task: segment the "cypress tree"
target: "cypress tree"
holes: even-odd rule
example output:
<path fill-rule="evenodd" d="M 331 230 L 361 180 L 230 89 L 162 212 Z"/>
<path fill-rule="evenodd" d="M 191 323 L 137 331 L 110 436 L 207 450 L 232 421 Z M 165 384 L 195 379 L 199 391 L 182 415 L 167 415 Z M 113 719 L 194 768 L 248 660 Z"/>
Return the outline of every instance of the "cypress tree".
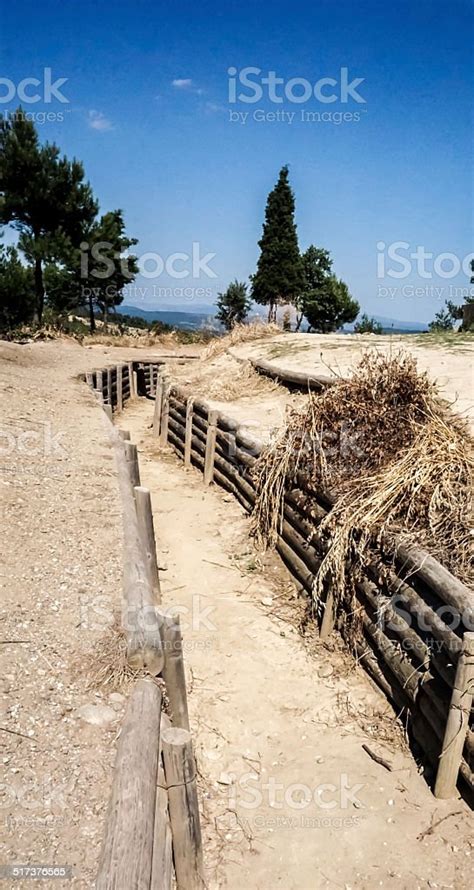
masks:
<path fill-rule="evenodd" d="M 276 320 L 276 305 L 295 302 L 303 285 L 303 272 L 298 243 L 296 225 L 294 219 L 295 203 L 293 193 L 289 183 L 288 167 L 284 166 L 280 172 L 278 182 L 268 196 L 262 237 L 259 242 L 260 252 L 256 273 L 251 277 L 252 289 L 252 297 L 258 304 L 269 306 L 268 322 Z"/>

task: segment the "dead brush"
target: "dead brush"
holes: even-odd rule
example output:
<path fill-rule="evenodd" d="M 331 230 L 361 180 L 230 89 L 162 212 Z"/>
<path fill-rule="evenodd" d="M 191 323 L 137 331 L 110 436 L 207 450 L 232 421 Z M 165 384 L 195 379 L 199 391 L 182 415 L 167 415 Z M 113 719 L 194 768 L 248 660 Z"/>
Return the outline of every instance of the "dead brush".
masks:
<path fill-rule="evenodd" d="M 201 357 L 203 361 L 216 357 L 226 352 L 229 348 L 238 344 L 264 338 L 277 336 L 282 334 L 282 329 L 275 324 L 267 324 L 260 321 L 256 321 L 248 324 L 237 324 L 226 334 L 221 337 L 215 337 L 203 352 Z"/>
<path fill-rule="evenodd" d="M 220 356 L 218 359 L 205 366 L 197 362 L 193 369 L 197 373 L 182 388 L 190 394 L 198 390 L 200 395 L 206 398 L 227 402 L 250 396 L 267 395 L 280 390 L 279 384 L 257 373 L 249 362 L 238 363 L 227 356 Z"/>
<path fill-rule="evenodd" d="M 318 527 L 318 539 L 323 542 L 325 554 L 314 584 L 315 601 L 319 603 L 325 583 L 329 580 L 338 600 L 348 591 L 348 564 L 352 572 L 362 561 L 370 545 L 381 540 L 388 530 L 407 536 L 426 547 L 466 584 L 473 582 L 472 543 L 472 515 L 473 441 L 464 423 L 453 415 L 424 374 L 418 374 L 414 358 L 401 354 L 389 357 L 373 353 L 366 354 L 350 379 L 340 380 L 320 396 L 313 396 L 306 405 L 290 412 L 286 425 L 262 455 L 256 465 L 257 498 L 252 517 L 252 529 L 263 546 L 274 544 L 281 525 L 285 491 L 303 478 L 307 490 L 325 489 L 336 499 L 335 506 Z"/>
<path fill-rule="evenodd" d="M 91 669 L 88 663 L 88 670 L 90 674 L 88 682 L 88 689 L 102 689 L 108 692 L 126 690 L 132 681 L 145 674 L 141 671 L 134 671 L 128 665 L 126 655 L 127 648 L 126 635 L 119 616 L 116 615 L 112 624 L 108 626 L 101 638 L 97 640 L 93 648 Z"/>

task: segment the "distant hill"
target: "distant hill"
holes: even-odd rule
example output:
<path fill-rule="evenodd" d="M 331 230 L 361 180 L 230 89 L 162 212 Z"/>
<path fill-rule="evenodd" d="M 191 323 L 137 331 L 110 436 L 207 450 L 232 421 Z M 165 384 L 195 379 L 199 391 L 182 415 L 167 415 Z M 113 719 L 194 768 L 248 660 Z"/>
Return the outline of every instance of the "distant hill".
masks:
<path fill-rule="evenodd" d="M 149 323 L 157 321 L 179 328 L 191 330 L 199 329 L 205 326 L 211 327 L 215 326 L 214 319 L 215 307 L 209 307 L 210 312 L 191 312 L 172 310 L 144 310 L 138 307 L 123 304 L 118 307 L 119 313 L 127 315 L 139 317 Z"/>
<path fill-rule="evenodd" d="M 382 325 L 384 333 L 413 333 L 426 332 L 428 329 L 428 324 L 415 321 L 410 321 L 408 322 L 377 315 L 372 316 L 368 313 L 366 313 L 376 321 Z M 354 323 L 343 326 L 345 332 L 353 332 L 354 327 Z"/>
<path fill-rule="evenodd" d="M 118 307 L 118 311 L 123 314 L 139 317 L 150 323 L 157 321 L 176 327 L 191 330 L 196 330 L 205 326 L 219 329 L 219 325 L 215 321 L 216 306 L 212 305 L 203 305 L 199 307 L 201 311 L 192 312 L 177 310 L 171 308 L 152 310 L 146 310 L 134 306 L 123 304 Z M 374 319 L 382 325 L 384 333 L 416 333 L 428 331 L 428 324 L 415 321 L 403 321 L 382 316 L 374 315 Z M 267 308 L 255 305 L 253 312 L 261 317 L 267 317 Z M 354 324 L 349 324 L 343 327 L 342 333 L 353 333 Z"/>

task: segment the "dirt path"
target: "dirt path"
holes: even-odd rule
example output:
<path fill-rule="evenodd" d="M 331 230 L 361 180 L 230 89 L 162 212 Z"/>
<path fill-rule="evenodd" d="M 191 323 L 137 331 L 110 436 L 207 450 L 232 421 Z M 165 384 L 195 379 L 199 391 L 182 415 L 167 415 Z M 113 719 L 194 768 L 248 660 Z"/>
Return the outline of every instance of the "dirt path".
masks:
<path fill-rule="evenodd" d="M 142 483 L 151 488 L 157 533 L 164 603 L 180 606 L 184 628 L 192 728 L 196 743 L 204 810 L 206 863 L 210 887 L 309 890 L 316 888 L 464 888 L 472 885 L 468 813 L 463 803 L 435 801 L 409 753 L 400 747 L 388 707 L 361 670 L 339 651 L 315 647 L 310 653 L 291 622 L 297 623 L 298 606 L 284 570 L 273 556 L 260 571 L 258 557 L 248 539 L 248 521 L 240 507 L 218 488 L 204 489 L 197 471 L 186 471 L 170 452 L 160 453 L 150 433 L 152 402 L 129 405 L 119 422 L 139 445 Z M 363 741 L 394 764 L 392 773 L 373 762 L 362 748 Z M 449 817 L 425 836 L 423 832 L 443 817 Z"/>
<path fill-rule="evenodd" d="M 185 471 L 172 455 L 156 457 L 147 426 L 151 420 L 152 403 L 143 401 L 127 410 L 121 422 L 141 444 L 142 477 L 152 490 L 159 539 L 164 599 L 189 609 L 184 615 L 191 711 L 201 774 L 205 848 L 210 887 L 305 890 L 329 887 L 465 888 L 472 884 L 467 814 L 462 802 L 435 802 L 409 754 L 399 748 L 387 707 L 362 673 L 338 651 L 309 651 L 296 632 L 298 604 L 283 572 L 272 559 L 262 572 L 247 536 L 247 520 L 238 506 L 217 489 L 204 491 L 197 474 Z M 0 343 L 1 445 L 0 473 L 2 592 L 1 674 L 5 704 L 0 733 L 2 764 L 2 863 L 69 864 L 75 869 L 72 882 L 54 882 L 54 887 L 93 888 L 115 753 L 115 744 L 125 699 L 88 687 L 94 668 L 92 649 L 120 605 L 122 534 L 116 471 L 99 407 L 77 375 L 88 369 L 145 355 L 141 350 L 82 347 L 62 341 L 21 346 Z M 395 764 L 396 771 L 388 772 L 373 762 L 360 748 L 364 741 Z M 324 805 L 299 805 L 318 788 Z M 5 881 L 3 887 L 29 888 L 32 881 Z M 244 411 L 259 414 L 258 402 L 249 401 Z"/>
<path fill-rule="evenodd" d="M 2 767 L 0 814 L 2 845 L 0 864 L 70 865 L 74 870 L 73 887 L 93 888 L 114 759 L 116 737 L 126 699 L 87 688 L 94 670 L 93 647 L 110 622 L 114 609 L 120 609 L 122 581 L 122 522 L 116 470 L 102 416 L 94 398 L 77 374 L 124 358 L 143 357 L 139 350 L 85 349 L 71 342 L 56 341 L 23 345 L 0 342 L 0 438 L 1 596 L 0 671 L 3 703 L 0 731 Z M 10 886 L 31 888 L 31 881 L 14 880 Z M 53 887 L 71 885 L 54 880 Z"/>

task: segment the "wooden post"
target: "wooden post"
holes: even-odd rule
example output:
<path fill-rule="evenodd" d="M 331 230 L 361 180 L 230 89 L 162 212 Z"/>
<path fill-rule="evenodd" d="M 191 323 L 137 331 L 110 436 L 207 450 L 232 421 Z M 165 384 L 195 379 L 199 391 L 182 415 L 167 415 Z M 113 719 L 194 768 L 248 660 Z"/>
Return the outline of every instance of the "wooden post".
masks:
<path fill-rule="evenodd" d="M 124 440 L 125 455 L 132 488 L 140 485 L 140 476 L 138 458 L 138 454 L 136 445 L 126 440 Z"/>
<path fill-rule="evenodd" d="M 96 890 L 113 890 L 150 887 L 154 851 L 153 846 L 157 791 L 161 701 L 161 691 L 152 680 L 140 679 L 130 697 L 118 741 L 112 789 L 107 816 L 96 885 Z"/>
<path fill-rule="evenodd" d="M 117 411 L 123 411 L 123 364 L 116 364 L 116 383 L 117 387 L 116 391 L 117 403 Z"/>
<path fill-rule="evenodd" d="M 157 604 L 161 602 L 161 592 L 156 554 L 156 545 L 150 492 L 146 487 L 136 486 L 134 491 L 139 533 L 145 554 L 145 558 L 149 571 L 149 578 L 155 600 Z"/>
<path fill-rule="evenodd" d="M 154 396 L 156 392 L 155 379 L 155 365 L 151 363 L 150 364 L 150 396 Z"/>
<path fill-rule="evenodd" d="M 85 377 L 86 382 L 92 389 L 93 387 L 93 382 L 94 384 L 93 375 L 91 372 L 86 372 Z"/>
<path fill-rule="evenodd" d="M 124 440 L 130 441 L 130 432 L 126 430 L 120 429 L 118 431 L 120 437 Z"/>
<path fill-rule="evenodd" d="M 129 377 L 130 395 L 130 399 L 136 398 L 136 377 L 135 373 L 133 369 L 133 362 L 128 362 Z"/>
<path fill-rule="evenodd" d="M 216 441 L 216 437 L 218 414 L 217 410 L 210 410 L 208 413 L 208 427 L 206 437 L 206 444 L 204 470 L 204 485 L 208 485 L 213 481 L 214 469 L 214 460 Z"/>
<path fill-rule="evenodd" d="M 160 445 L 163 447 L 167 445 L 168 439 L 169 411 L 170 383 L 169 378 L 164 378 L 163 383 L 162 409 L 161 413 L 160 436 Z"/>
<path fill-rule="evenodd" d="M 161 624 L 161 632 L 165 658 L 163 673 L 170 705 L 173 726 L 190 731 L 188 712 L 186 684 L 179 612 L 165 612 L 159 610 L 158 613 Z"/>
<path fill-rule="evenodd" d="M 159 764 L 158 773 L 158 783 L 156 799 L 153 852 L 152 872 L 150 890 L 171 890 L 172 884 L 173 863 L 172 838 L 168 805 L 168 796 L 166 788 L 166 782 L 163 767 Z M 162 713 L 161 731 L 163 731 L 163 717 Z"/>
<path fill-rule="evenodd" d="M 186 404 L 186 421 L 185 436 L 184 459 L 184 466 L 187 467 L 191 466 L 191 457 L 192 435 L 193 413 L 193 397 L 188 397 Z"/>
<path fill-rule="evenodd" d="M 112 407 L 109 403 L 104 403 L 103 407 L 104 411 L 111 422 L 113 421 L 113 414 Z"/>
<path fill-rule="evenodd" d="M 178 890 L 201 890 L 204 886 L 201 833 L 196 782 L 196 769 L 190 732 L 179 728 L 163 729 L 162 743 L 165 777 L 168 790 L 168 798 L 173 844 L 173 849 L 177 886 Z"/>
<path fill-rule="evenodd" d="M 112 385 L 112 368 L 108 366 L 106 370 L 107 386 L 107 401 L 109 405 L 113 408 Z"/>
<path fill-rule="evenodd" d="M 164 379 L 162 373 L 158 371 L 158 377 L 156 387 L 154 408 L 153 425 L 152 433 L 154 437 L 159 437 L 160 433 L 162 406 Z"/>
<path fill-rule="evenodd" d="M 468 726 L 474 691 L 474 632 L 465 632 L 463 638 L 463 644 L 457 665 L 456 673 L 445 731 L 442 750 L 440 757 L 434 792 L 436 798 L 446 799 L 457 796 L 456 788 L 459 770 Z"/>
<path fill-rule="evenodd" d="M 333 631 L 335 623 L 335 606 L 334 593 L 332 587 L 332 582 L 330 578 L 329 582 L 331 586 L 327 591 L 326 599 L 324 605 L 324 611 L 322 617 L 319 635 L 321 640 L 326 640 Z"/>
<path fill-rule="evenodd" d="M 96 373 L 96 389 L 100 394 L 103 398 L 104 383 L 103 385 L 103 374 L 102 370 L 97 370 Z"/>

